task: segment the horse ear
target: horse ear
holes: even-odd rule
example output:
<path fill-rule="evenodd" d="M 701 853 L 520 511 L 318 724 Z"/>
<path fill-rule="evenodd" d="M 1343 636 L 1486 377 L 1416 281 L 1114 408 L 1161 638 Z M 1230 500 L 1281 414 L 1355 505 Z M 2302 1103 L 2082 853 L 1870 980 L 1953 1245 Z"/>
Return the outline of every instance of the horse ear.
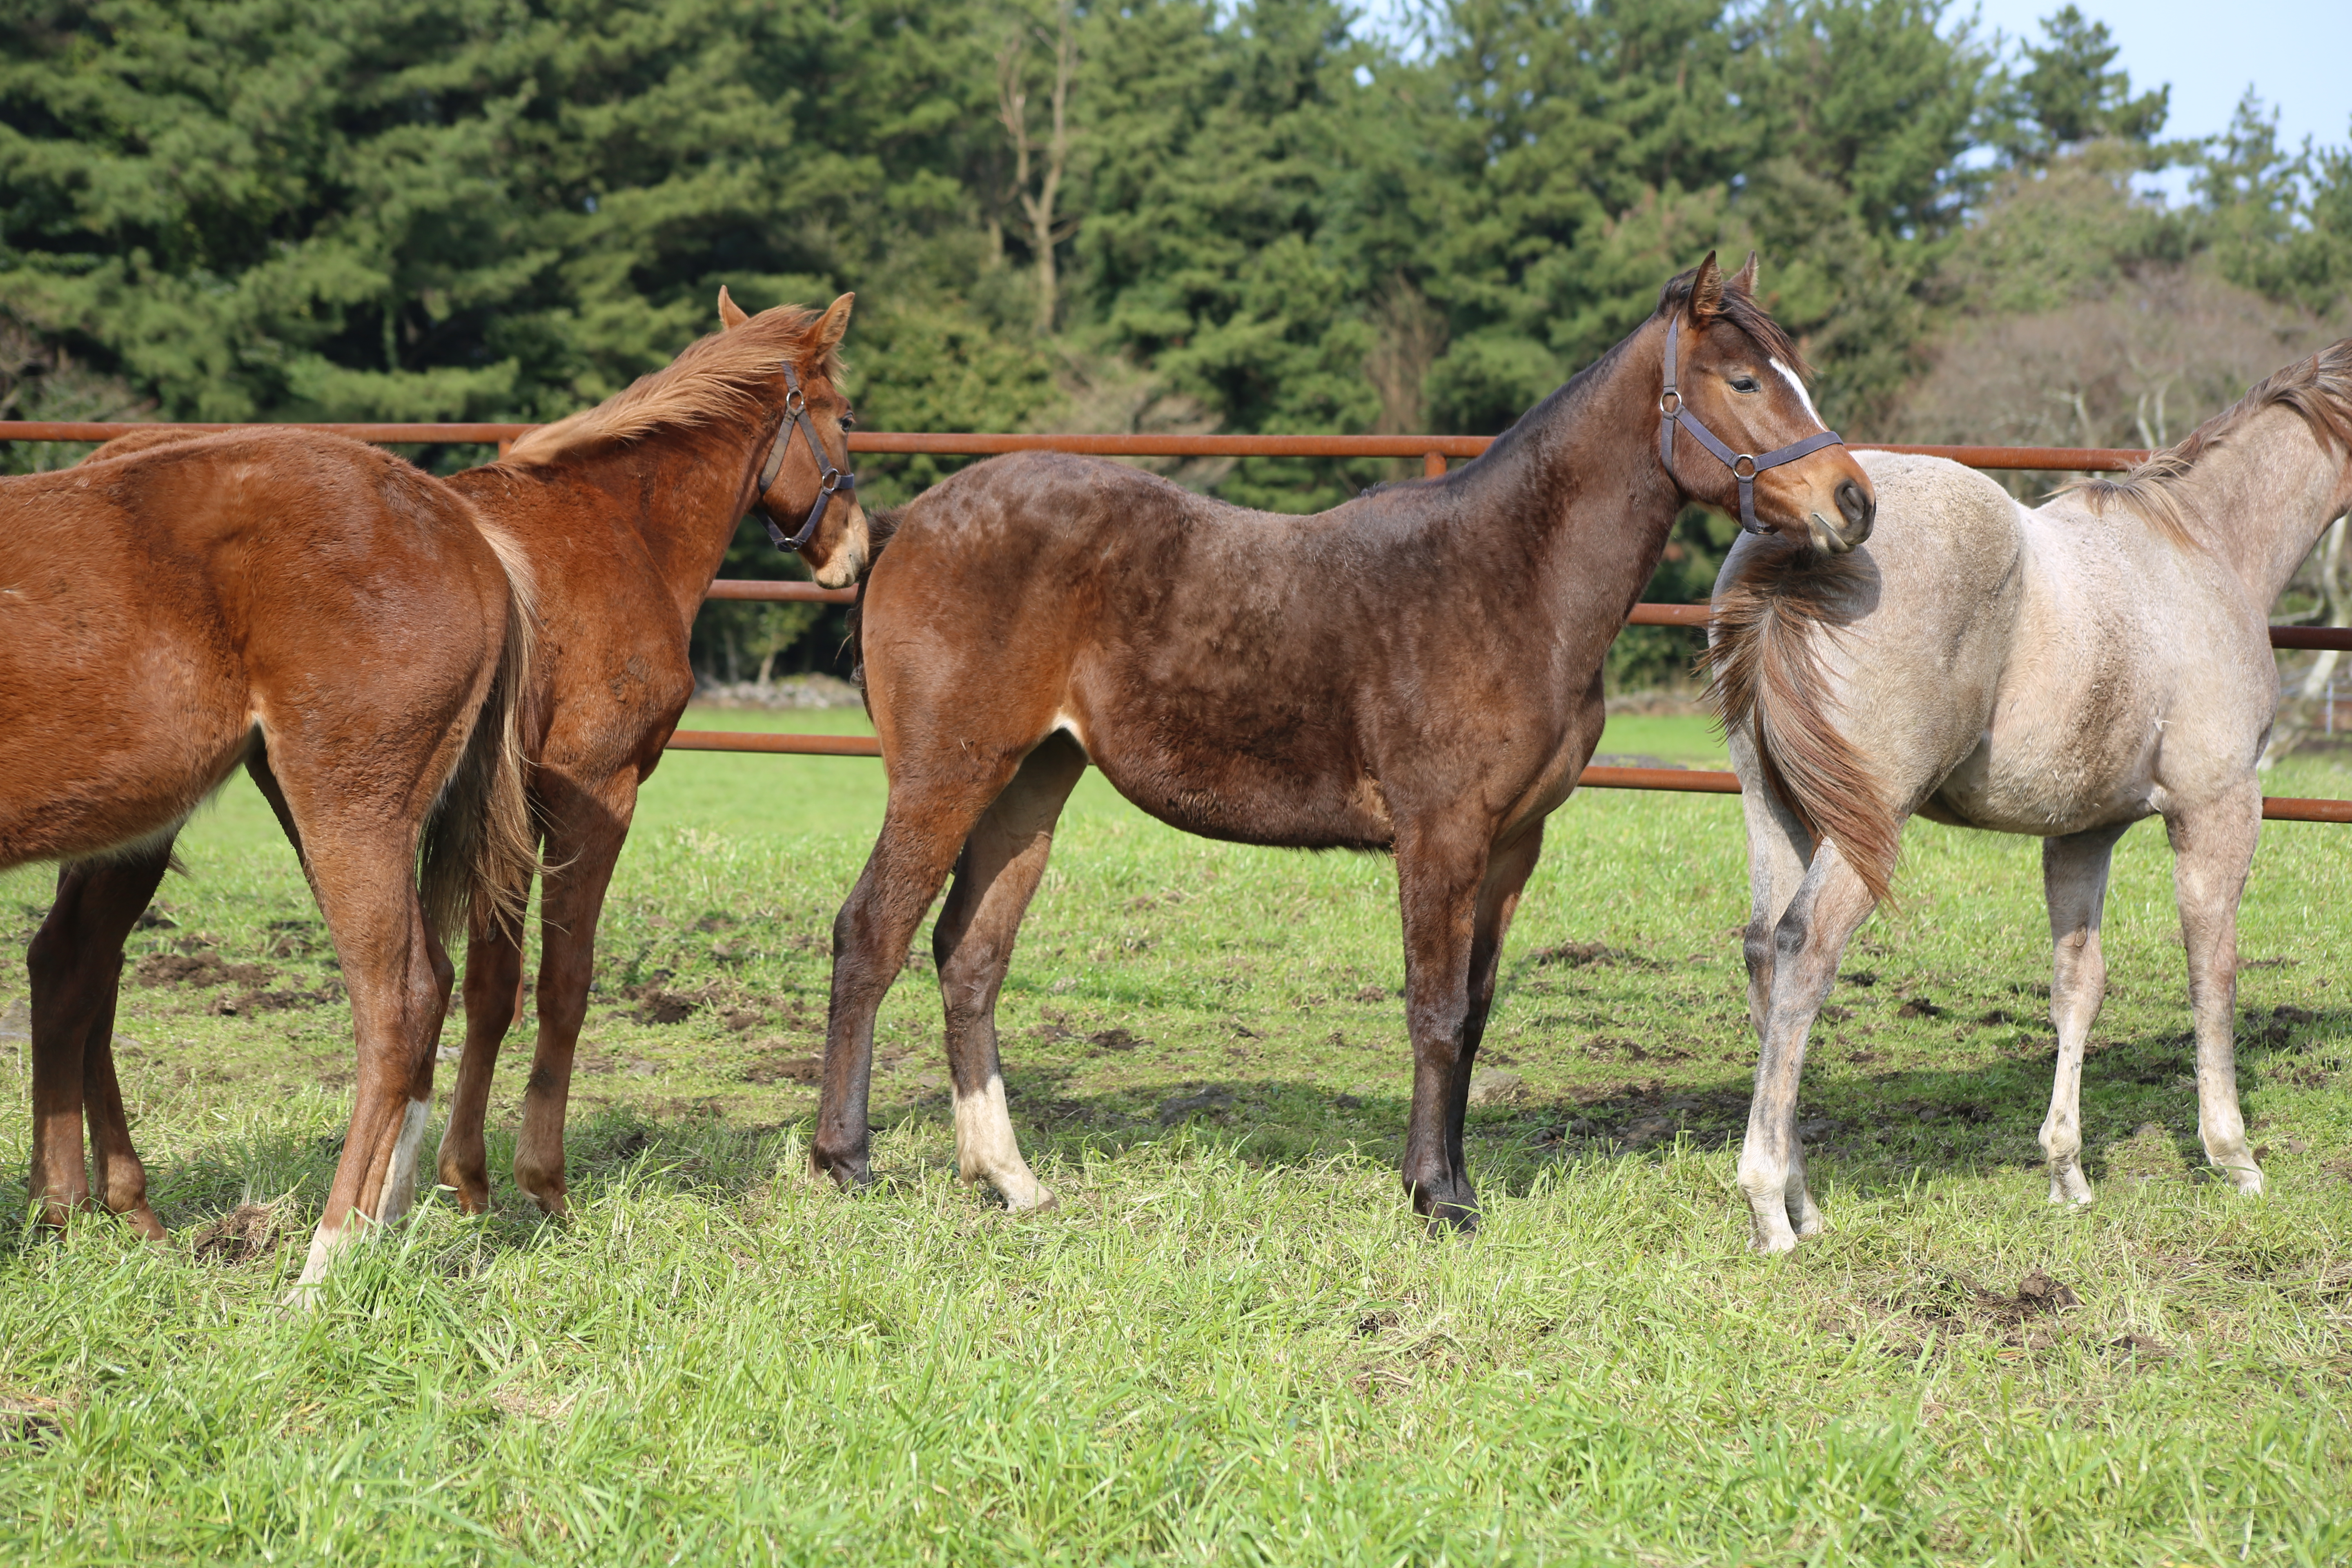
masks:
<path fill-rule="evenodd" d="M 1734 291 L 1753 299 L 1759 276 L 1759 258 L 1757 252 L 1751 249 L 1743 267 L 1728 281 L 1728 287 Z"/>
<path fill-rule="evenodd" d="M 810 342 L 811 353 L 816 356 L 825 356 L 833 353 L 845 334 L 856 299 L 854 292 L 845 292 L 831 304 L 814 327 Z"/>
<path fill-rule="evenodd" d="M 750 319 L 749 314 L 734 302 L 726 286 L 722 283 L 718 295 L 718 308 L 723 330 L 731 329 L 741 325 Z"/>
<path fill-rule="evenodd" d="M 1706 325 L 1721 311 L 1724 279 L 1718 266 L 1716 253 L 1711 249 L 1699 267 L 1694 279 L 1690 298 L 1691 310 L 1695 325 Z"/>

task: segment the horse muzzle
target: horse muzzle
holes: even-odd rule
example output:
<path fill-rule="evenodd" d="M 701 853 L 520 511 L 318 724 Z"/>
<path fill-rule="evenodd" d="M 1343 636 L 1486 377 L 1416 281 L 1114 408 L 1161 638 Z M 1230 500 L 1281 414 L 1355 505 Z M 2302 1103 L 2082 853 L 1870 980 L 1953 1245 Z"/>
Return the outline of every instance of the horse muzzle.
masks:
<path fill-rule="evenodd" d="M 1817 510 L 1807 517 L 1808 534 L 1813 548 L 1832 555 L 1846 553 L 1870 539 L 1874 524 L 1874 499 L 1863 485 L 1849 477 L 1837 484 L 1832 498 L 1839 518 L 1833 522 Z"/>

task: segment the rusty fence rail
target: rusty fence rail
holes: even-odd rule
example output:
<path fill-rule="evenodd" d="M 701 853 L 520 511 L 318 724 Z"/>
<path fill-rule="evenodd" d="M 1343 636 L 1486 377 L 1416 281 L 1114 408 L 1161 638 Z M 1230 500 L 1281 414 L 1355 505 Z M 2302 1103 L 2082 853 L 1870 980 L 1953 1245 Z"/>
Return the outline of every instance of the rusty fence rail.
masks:
<path fill-rule="evenodd" d="M 985 457 L 1031 449 L 1125 458 L 1290 457 L 1422 459 L 1425 475 L 1443 474 L 1452 459 L 1475 458 L 1491 445 L 1492 437 L 1460 436 L 1202 435 L 1110 435 L 1027 433 L 924 433 L 857 431 L 848 440 L 854 453 Z M 2109 473 L 2127 469 L 2149 455 L 2143 449 L 1905 445 L 1853 442 L 1853 448 L 1942 457 L 1979 469 Z M 878 742 L 869 737 L 679 730 L 667 744 L 670 750 L 751 753 L 879 757 Z M 293 426 L 383 445 L 467 444 L 506 446 L 534 426 L 524 423 L 309 423 Z M 1593 767 L 1581 776 L 1582 787 L 1737 795 L 1738 775 L 1722 771 Z M 251 427 L 231 424 L 61 421 L 0 421 L 0 441 L 102 442 L 133 431 L 167 427 L 209 432 Z M 740 601 L 851 603 L 856 591 L 825 589 L 805 582 L 718 579 L 707 598 Z M 2352 824 L 2352 800 L 2265 797 L 2265 819 Z M 2275 648 L 2352 650 L 2352 627 L 2272 626 L 2271 640 Z M 1704 629 L 1708 613 L 1706 605 L 1644 604 L 1634 606 L 1627 624 Z"/>

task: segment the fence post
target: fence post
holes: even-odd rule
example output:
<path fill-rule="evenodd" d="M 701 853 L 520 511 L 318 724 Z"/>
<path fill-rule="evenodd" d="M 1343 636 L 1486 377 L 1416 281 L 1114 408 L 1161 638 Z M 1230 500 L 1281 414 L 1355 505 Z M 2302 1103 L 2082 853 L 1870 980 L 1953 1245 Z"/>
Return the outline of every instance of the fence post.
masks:
<path fill-rule="evenodd" d="M 1424 477 L 1440 477 L 1447 472 L 1448 464 L 1445 455 L 1440 452 L 1430 452 L 1423 455 Z"/>

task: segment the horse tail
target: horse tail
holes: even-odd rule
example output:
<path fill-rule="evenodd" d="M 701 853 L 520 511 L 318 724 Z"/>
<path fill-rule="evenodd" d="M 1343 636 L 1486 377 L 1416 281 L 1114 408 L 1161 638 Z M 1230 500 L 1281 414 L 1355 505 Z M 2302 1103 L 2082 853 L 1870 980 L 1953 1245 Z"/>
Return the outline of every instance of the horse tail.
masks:
<path fill-rule="evenodd" d="M 465 925 L 478 937 L 496 928 L 520 932 L 532 879 L 541 870 L 537 830 L 528 801 L 524 710 L 530 695 L 536 623 L 536 591 L 533 574 L 519 543 L 502 529 L 477 519 L 478 531 L 499 562 L 507 584 L 504 633 L 499 664 L 457 764 L 425 826 L 420 859 L 420 894 L 426 918 L 445 938 Z"/>
<path fill-rule="evenodd" d="M 1710 617 L 1710 645 L 1701 659 L 1712 677 L 1707 699 L 1727 735 L 1746 725 L 1752 735 L 1765 785 L 1801 823 L 1816 842 L 1833 841 L 1875 900 L 1886 899 L 1900 847 L 1900 827 L 1868 760 L 1841 731 L 1824 700 L 1827 679 L 1820 645 L 1844 620 L 1841 608 L 1854 571 L 1848 557 L 1824 558 L 1809 550 L 1765 547 L 1750 557 L 1736 579 L 1717 587 Z"/>
<path fill-rule="evenodd" d="M 862 638 L 864 588 L 879 557 L 903 521 L 903 509 L 867 509 L 868 549 L 856 580 L 858 595 L 847 612 L 845 643 L 852 654 L 852 677 L 863 694 L 866 681 Z"/>

